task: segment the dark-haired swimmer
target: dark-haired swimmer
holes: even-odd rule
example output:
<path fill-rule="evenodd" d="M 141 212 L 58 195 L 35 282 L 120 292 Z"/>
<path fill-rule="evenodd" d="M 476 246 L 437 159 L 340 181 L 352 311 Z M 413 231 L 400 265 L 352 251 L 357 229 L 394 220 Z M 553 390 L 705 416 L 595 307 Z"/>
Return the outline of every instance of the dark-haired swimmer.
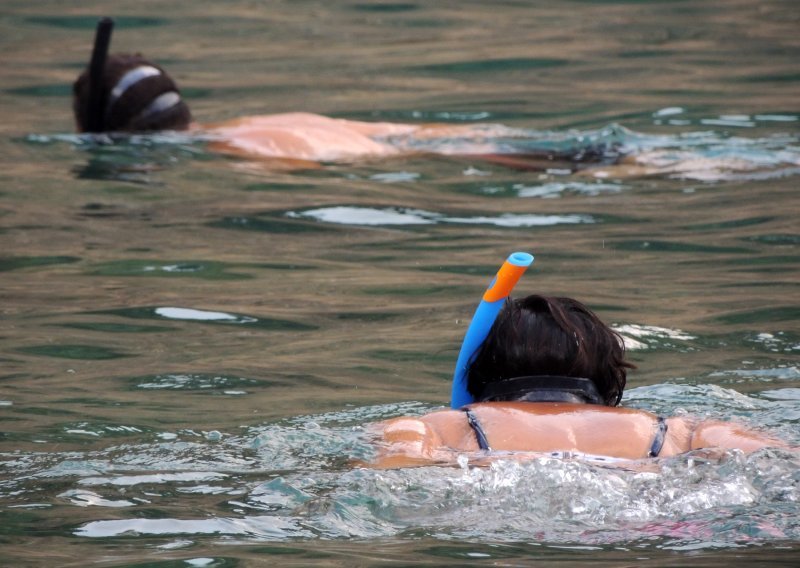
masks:
<path fill-rule="evenodd" d="M 345 120 L 302 112 L 244 117 L 221 123 L 200 125 L 192 122 L 191 113 L 175 82 L 162 68 L 138 55 L 107 55 L 113 23 L 109 18 L 99 22 L 90 64 L 74 85 L 74 109 L 78 131 L 94 133 L 128 133 L 167 130 L 190 131 L 193 139 L 206 142 L 209 150 L 249 159 L 249 164 L 268 169 L 293 169 L 316 168 L 325 162 L 351 162 L 426 154 L 447 156 L 528 171 L 548 171 L 597 179 L 622 179 L 665 175 L 710 181 L 732 175 L 783 175 L 781 171 L 795 172 L 797 164 L 790 152 L 785 160 L 771 164 L 760 159 L 742 159 L 721 154 L 715 146 L 706 150 L 685 147 L 679 136 L 674 146 L 669 142 L 638 143 L 613 128 L 597 136 L 578 136 L 571 140 L 543 139 L 538 134 L 497 124 L 410 124 Z"/>
<path fill-rule="evenodd" d="M 492 455 L 485 451 L 542 454 L 570 455 L 607 462 L 672 456 L 698 449 L 738 449 L 747 453 L 766 447 L 788 448 L 786 443 L 735 423 L 679 417 L 663 418 L 642 410 L 618 407 L 626 382 L 627 370 L 635 367 L 625 360 L 625 349 L 621 338 L 584 305 L 573 299 L 533 295 L 522 299 L 508 299 L 468 368 L 467 389 L 476 402 L 458 409 L 438 411 L 419 417 L 402 417 L 378 424 L 375 428 L 380 440 L 381 452 L 374 467 L 391 467 L 456 463 L 458 456 L 466 454 L 480 460 Z"/>
<path fill-rule="evenodd" d="M 136 54 L 117 54 L 104 57 L 102 64 L 88 67 L 73 85 L 73 108 L 78 132 L 130 133 L 168 130 L 196 132 L 201 139 L 209 140 L 211 150 L 246 158 L 259 159 L 279 167 L 315 167 L 321 162 L 352 161 L 423 153 L 427 142 L 434 140 L 458 139 L 459 143 L 432 146 L 438 154 L 470 157 L 513 168 L 532 170 L 559 168 L 577 169 L 587 164 L 610 163 L 619 157 L 603 147 L 583 148 L 563 152 L 543 151 L 516 153 L 501 149 L 492 141 L 512 131 L 500 125 L 453 125 L 439 124 L 423 125 L 345 120 L 301 112 L 245 117 L 221 123 L 202 125 L 193 123 L 190 111 L 175 82 L 161 67 Z"/>

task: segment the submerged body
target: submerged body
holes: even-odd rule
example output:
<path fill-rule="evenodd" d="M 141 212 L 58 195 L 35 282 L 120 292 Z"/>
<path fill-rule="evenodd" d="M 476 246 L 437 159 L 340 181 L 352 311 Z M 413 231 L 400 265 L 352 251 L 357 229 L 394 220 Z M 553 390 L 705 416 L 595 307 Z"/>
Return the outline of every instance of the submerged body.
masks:
<path fill-rule="evenodd" d="M 380 142 L 377 138 L 397 133 L 408 134 L 413 130 L 411 126 L 383 123 L 365 123 L 329 118 L 313 113 L 290 113 L 239 118 L 228 122 L 195 127 L 212 139 L 212 149 L 226 153 L 256 158 L 305 160 L 311 162 L 334 161 L 367 156 L 380 157 L 396 155 L 398 151 L 385 143 Z"/>
<path fill-rule="evenodd" d="M 203 132 L 214 142 L 214 150 L 254 158 L 290 159 L 318 162 L 391 157 L 419 153 L 418 147 L 430 140 L 458 139 L 459 143 L 439 148 L 437 153 L 448 155 L 491 155 L 500 152 L 500 147 L 492 141 L 508 128 L 496 125 L 477 124 L 473 125 L 415 124 L 358 121 L 334 118 L 306 112 L 293 112 L 279 114 L 244 117 L 225 122 L 206 125 L 194 125 L 193 129 Z M 540 155 L 547 156 L 543 150 Z"/>

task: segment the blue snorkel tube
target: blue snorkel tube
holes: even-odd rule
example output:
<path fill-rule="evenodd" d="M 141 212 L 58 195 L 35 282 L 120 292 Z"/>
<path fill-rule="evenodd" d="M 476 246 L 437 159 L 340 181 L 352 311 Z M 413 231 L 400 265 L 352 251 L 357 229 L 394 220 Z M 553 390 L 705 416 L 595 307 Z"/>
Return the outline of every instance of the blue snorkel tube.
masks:
<path fill-rule="evenodd" d="M 485 292 L 468 328 L 461 346 L 454 373 L 451 398 L 451 408 L 456 409 L 475 401 L 468 391 L 466 375 L 474 355 L 487 336 L 499 313 L 511 291 L 527 268 L 533 263 L 534 257 L 530 254 L 523 252 L 515 252 L 508 257 Z"/>

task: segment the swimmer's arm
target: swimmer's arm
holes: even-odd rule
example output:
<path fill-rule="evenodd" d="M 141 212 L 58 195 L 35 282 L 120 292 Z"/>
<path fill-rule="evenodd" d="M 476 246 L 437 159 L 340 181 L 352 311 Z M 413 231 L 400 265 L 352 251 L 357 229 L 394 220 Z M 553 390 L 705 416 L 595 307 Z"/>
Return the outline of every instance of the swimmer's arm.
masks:
<path fill-rule="evenodd" d="M 709 420 L 698 423 L 691 436 L 690 450 L 715 447 L 729 449 L 739 449 L 746 453 L 750 453 L 760 449 L 770 447 L 788 449 L 796 451 L 800 448 L 794 448 L 785 442 L 776 438 L 752 429 L 737 423 Z"/>
<path fill-rule="evenodd" d="M 377 434 L 382 437 L 379 443 L 379 450 L 377 458 L 369 465 L 376 468 L 392 468 L 409 467 L 434 464 L 442 462 L 442 439 L 436 430 L 428 423 L 422 419 L 410 417 L 403 417 L 384 422 L 376 425 Z"/>
<path fill-rule="evenodd" d="M 544 171 L 550 169 L 563 170 L 573 172 L 579 169 L 576 163 L 568 159 L 568 157 L 556 155 L 550 152 L 544 151 L 540 152 L 531 152 L 523 154 L 468 154 L 459 156 L 462 158 L 498 165 L 520 171 Z"/>
<path fill-rule="evenodd" d="M 384 422 L 376 426 L 382 436 L 378 456 L 371 466 L 379 468 L 388 468 L 405 467 L 424 464 L 430 460 L 429 456 L 434 443 L 438 442 L 438 437 L 428 424 L 417 418 L 409 417 L 403 417 Z"/>

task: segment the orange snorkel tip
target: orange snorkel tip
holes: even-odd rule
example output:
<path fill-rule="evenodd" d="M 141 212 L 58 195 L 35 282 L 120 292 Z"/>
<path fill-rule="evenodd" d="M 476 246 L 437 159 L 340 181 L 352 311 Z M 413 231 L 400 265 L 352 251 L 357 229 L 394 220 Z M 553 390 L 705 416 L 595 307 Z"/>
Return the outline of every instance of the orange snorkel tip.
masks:
<path fill-rule="evenodd" d="M 483 301 L 492 302 L 508 297 L 515 286 L 521 277 L 533 261 L 533 257 L 529 253 L 518 252 L 510 255 L 500 268 L 494 280 L 487 289 L 483 296 Z"/>

